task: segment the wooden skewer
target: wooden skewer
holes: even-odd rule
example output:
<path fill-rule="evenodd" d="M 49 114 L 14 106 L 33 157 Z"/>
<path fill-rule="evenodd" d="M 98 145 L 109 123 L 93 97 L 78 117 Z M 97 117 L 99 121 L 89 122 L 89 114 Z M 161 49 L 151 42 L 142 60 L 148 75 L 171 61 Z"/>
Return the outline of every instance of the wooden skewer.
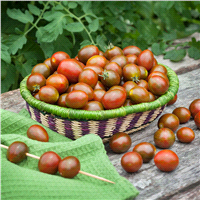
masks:
<path fill-rule="evenodd" d="M 91 174 L 87 172 L 81 171 L 81 170 L 78 172 L 82 174 L 96 179 L 107 182 L 114 184 L 116 183 L 114 182 L 109 180 L 102 177 L 100 177 L 96 175 Z M 40 157 L 29 153 L 25 153 L 27 154 L 25 155 L 39 160 L 40 158 Z M 1 144 L 0 145 L 1 147 L 6 149 L 10 148 L 8 146 Z"/>

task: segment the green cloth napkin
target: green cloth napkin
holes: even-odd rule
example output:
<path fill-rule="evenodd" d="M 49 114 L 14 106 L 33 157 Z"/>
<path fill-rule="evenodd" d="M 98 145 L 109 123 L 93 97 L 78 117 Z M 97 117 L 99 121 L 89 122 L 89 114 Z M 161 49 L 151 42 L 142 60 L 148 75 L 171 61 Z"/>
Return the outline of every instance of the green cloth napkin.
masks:
<path fill-rule="evenodd" d="M 103 177 L 115 182 L 116 184 L 107 183 L 81 174 L 79 174 L 72 179 L 63 178 L 59 174 L 51 175 L 40 172 L 37 167 L 39 160 L 29 157 L 19 164 L 14 164 L 8 161 L 6 157 L 6 149 L 1 148 L 1 199 L 4 200 L 18 199 L 23 200 L 44 200 L 79 199 L 84 200 L 91 199 L 93 200 L 100 199 L 104 200 L 109 199 L 132 199 L 139 194 L 136 188 L 126 179 L 120 176 L 110 161 L 106 153 L 104 146 L 100 137 L 94 134 L 90 134 L 73 141 L 43 126 L 47 131 L 50 138 L 49 142 L 45 143 L 30 139 L 26 136 L 26 132 L 29 127 L 34 124 L 39 124 L 31 119 L 24 110 L 19 114 L 1 109 L 1 143 L 8 146 L 15 141 L 21 141 L 26 143 L 29 148 L 29 153 L 40 156 L 47 151 L 53 151 L 59 154 L 63 158 L 70 155 L 76 156 L 80 160 L 81 166 L 81 170 L 87 172 Z"/>

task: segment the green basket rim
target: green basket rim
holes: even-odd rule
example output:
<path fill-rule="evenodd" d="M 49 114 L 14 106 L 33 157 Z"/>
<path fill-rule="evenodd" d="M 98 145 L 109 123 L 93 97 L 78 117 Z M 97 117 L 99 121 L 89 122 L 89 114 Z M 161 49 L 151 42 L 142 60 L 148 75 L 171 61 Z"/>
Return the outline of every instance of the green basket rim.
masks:
<path fill-rule="evenodd" d="M 21 81 L 20 86 L 20 91 L 21 95 L 26 102 L 33 107 L 34 107 L 43 112 L 52 113 L 50 114 L 56 115 L 62 118 L 72 119 L 77 120 L 105 120 L 111 118 L 123 117 L 129 114 L 137 113 L 142 112 L 153 110 L 163 106 L 173 99 L 176 94 L 177 94 L 179 86 L 179 80 L 176 74 L 172 69 L 165 65 L 164 65 L 167 69 L 167 75 L 169 79 L 169 83 L 170 82 L 168 91 L 153 102 L 142 103 L 134 105 L 122 107 L 115 109 L 106 110 L 98 111 L 89 111 L 77 109 L 67 108 L 56 105 L 49 104 L 38 100 L 34 98 L 29 90 L 27 89 L 26 82 L 29 75 L 27 76 Z"/>

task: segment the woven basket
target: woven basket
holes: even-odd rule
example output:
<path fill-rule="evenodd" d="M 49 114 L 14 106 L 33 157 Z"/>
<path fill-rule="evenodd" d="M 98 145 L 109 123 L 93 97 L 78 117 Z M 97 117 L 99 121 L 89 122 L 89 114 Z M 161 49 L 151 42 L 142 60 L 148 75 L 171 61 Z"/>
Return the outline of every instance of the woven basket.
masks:
<path fill-rule="evenodd" d="M 160 115 L 169 101 L 174 98 L 175 95 L 178 91 L 179 86 L 179 82 L 178 78 L 176 74 L 173 70 L 166 66 L 165 67 L 167 68 L 170 85 L 168 91 L 153 102 L 137 104 L 137 105 L 128 106 L 110 110 L 94 111 L 88 111 L 62 107 L 45 103 L 36 99 L 32 96 L 30 91 L 26 88 L 26 83 L 28 76 L 23 79 L 20 85 L 20 91 L 22 96 L 26 102 L 27 108 L 29 112 L 32 119 L 42 124 L 56 132 L 73 140 L 78 138 L 84 135 L 92 133 L 98 135 L 102 138 L 104 142 L 108 141 L 110 137 L 114 134 L 118 132 L 125 132 L 128 134 L 135 132 L 141 129 L 146 127 Z"/>

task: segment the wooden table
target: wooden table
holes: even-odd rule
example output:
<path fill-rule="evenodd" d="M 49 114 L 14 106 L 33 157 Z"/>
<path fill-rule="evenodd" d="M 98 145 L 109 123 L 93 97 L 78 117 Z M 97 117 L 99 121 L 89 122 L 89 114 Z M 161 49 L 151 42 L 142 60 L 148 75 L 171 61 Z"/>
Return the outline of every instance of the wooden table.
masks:
<path fill-rule="evenodd" d="M 192 118 L 185 124 L 180 125 L 180 127 L 186 126 L 192 128 L 196 135 L 195 140 L 188 144 L 185 144 L 178 142 L 177 137 L 174 144 L 170 149 L 176 152 L 180 159 L 178 168 L 174 171 L 167 173 L 159 171 L 154 164 L 153 160 L 149 163 L 145 163 L 137 173 L 126 173 L 121 166 L 120 161 L 123 154 L 116 154 L 111 151 L 108 144 L 104 145 L 110 160 L 120 175 L 128 179 L 141 193 L 134 200 L 153 200 L 157 199 L 168 200 L 200 200 L 200 130 L 196 127 Z M 184 107 L 189 108 L 190 103 L 195 99 L 200 98 L 200 60 L 194 60 L 188 57 L 187 57 L 182 61 L 177 63 L 173 63 L 168 60 L 164 60 L 162 56 L 155 57 L 159 63 L 165 64 L 173 69 L 177 73 L 180 83 L 178 94 L 178 99 L 176 103 L 170 106 L 166 107 L 163 113 L 171 113 L 177 107 L 183 106 Z M 1 94 L 1 108 L 18 113 L 21 109 L 26 107 L 25 102 L 21 97 L 19 89 Z M 137 144 L 141 142 L 150 142 L 154 145 L 153 136 L 157 129 L 157 119 L 146 128 L 131 135 L 132 145 L 129 151 Z M 157 151 L 162 150 L 157 147 Z"/>

